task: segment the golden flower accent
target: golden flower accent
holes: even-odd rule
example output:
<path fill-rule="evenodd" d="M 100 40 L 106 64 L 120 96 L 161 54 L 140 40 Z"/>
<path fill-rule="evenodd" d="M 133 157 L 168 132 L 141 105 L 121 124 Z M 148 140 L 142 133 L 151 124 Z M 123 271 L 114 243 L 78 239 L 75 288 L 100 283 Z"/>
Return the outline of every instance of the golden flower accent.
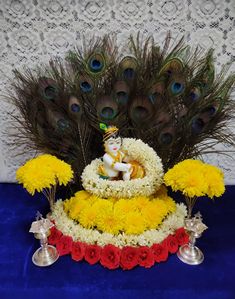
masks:
<path fill-rule="evenodd" d="M 125 232 L 128 234 L 139 234 L 146 230 L 146 224 L 145 220 L 143 216 L 140 212 L 134 211 L 127 213 L 125 219 Z"/>
<path fill-rule="evenodd" d="M 156 198 L 141 196 L 130 198 L 122 198 L 115 201 L 111 198 L 105 199 L 97 197 L 83 191 L 78 191 L 73 198 L 64 201 L 64 210 L 70 218 L 76 221 L 86 228 L 92 228 L 97 227 L 100 231 L 117 235 L 120 231 L 128 234 L 126 235 L 143 233 L 146 229 L 151 228 L 155 229 L 169 213 L 173 213 L 176 208 L 174 201 L 166 195 Z M 88 212 L 90 208 L 92 212 Z"/>
<path fill-rule="evenodd" d="M 98 217 L 97 226 L 98 229 L 102 231 L 116 235 L 117 234 L 122 230 L 123 226 L 123 222 L 124 218 L 122 213 L 115 210 L 109 210 L 109 209 L 105 211 L 101 211 L 101 212 Z"/>
<path fill-rule="evenodd" d="M 171 187 L 173 191 L 180 191 L 187 197 L 192 198 L 207 195 L 212 198 L 215 196 L 218 197 L 224 193 L 225 189 L 224 184 L 223 175 L 222 171 L 218 168 L 214 166 L 204 163 L 198 160 L 187 159 L 177 164 L 165 174 L 164 179 L 166 185 Z"/>
<path fill-rule="evenodd" d="M 69 181 L 73 178 L 73 173 L 72 169 L 70 165 L 52 155 L 44 154 L 32 159 L 28 161 L 16 171 L 16 178 L 31 195 L 34 195 L 36 191 L 43 192 L 49 201 L 52 209 L 55 199 L 56 185 L 67 185 Z"/>
<path fill-rule="evenodd" d="M 89 229 L 95 227 L 97 222 L 96 219 L 98 215 L 97 210 L 94 206 L 90 207 L 89 205 L 88 207 L 86 207 L 79 213 L 78 218 L 80 224 L 84 227 Z"/>

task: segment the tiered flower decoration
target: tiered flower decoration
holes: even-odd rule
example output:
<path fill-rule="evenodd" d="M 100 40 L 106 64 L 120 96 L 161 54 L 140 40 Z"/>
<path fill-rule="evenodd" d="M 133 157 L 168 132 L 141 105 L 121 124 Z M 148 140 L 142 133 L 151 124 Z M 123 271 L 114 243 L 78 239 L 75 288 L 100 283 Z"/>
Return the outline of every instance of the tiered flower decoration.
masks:
<path fill-rule="evenodd" d="M 156 194 L 155 196 L 149 197 L 144 196 L 134 197 L 130 199 L 123 198 L 118 200 L 113 199 L 114 202 L 91 195 L 85 191 L 79 191 L 70 199 L 65 201 L 64 208 L 69 217 L 79 223 L 84 227 L 88 229 L 96 228 L 100 231 L 109 233 L 116 235 L 121 232 L 125 232 L 127 234 L 140 234 L 149 229 L 156 229 L 162 222 L 165 217 L 176 210 L 176 203 L 166 194 L 161 196 Z"/>

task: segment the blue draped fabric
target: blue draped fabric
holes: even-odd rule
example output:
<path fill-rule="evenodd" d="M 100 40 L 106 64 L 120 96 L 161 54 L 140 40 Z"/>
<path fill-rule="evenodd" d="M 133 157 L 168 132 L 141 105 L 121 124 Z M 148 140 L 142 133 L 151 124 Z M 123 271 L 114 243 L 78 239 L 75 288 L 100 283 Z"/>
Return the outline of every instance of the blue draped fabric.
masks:
<path fill-rule="evenodd" d="M 200 210 L 206 223 L 209 228 L 198 241 L 198 245 L 205 254 L 205 261 L 200 266 L 189 266 L 184 264 L 174 255 L 170 257 L 166 263 L 159 264 L 149 269 L 139 267 L 129 271 L 124 271 L 120 269 L 112 271 L 106 269 L 99 265 L 91 266 L 85 262 L 75 262 L 68 256 L 61 257 L 54 265 L 44 268 L 34 266 L 31 260 L 33 252 L 39 247 L 39 242 L 28 230 L 38 210 L 45 215 L 49 208 L 47 202 L 41 197 L 31 198 L 21 186 L 13 184 L 0 184 L 0 292 L 0 298 L 4 299 L 13 298 L 35 299 L 40 298 L 65 298 L 135 298 L 186 299 L 235 299 L 235 186 L 228 187 L 225 195 L 221 198 L 214 201 L 207 199 L 200 199 L 196 205 L 195 211 Z"/>

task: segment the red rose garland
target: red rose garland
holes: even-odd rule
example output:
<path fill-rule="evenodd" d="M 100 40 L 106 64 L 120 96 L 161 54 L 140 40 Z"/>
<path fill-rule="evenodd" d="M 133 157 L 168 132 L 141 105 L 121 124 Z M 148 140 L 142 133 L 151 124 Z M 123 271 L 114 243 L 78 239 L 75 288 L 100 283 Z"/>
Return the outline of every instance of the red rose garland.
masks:
<path fill-rule="evenodd" d="M 56 245 L 56 244 L 59 240 L 62 235 L 62 231 L 61 233 L 59 230 L 58 231 L 54 225 L 50 230 L 50 234 L 48 238 L 48 242 L 52 245 Z"/>
<path fill-rule="evenodd" d="M 172 252 L 172 254 L 177 252 L 178 248 L 178 244 L 177 240 L 173 235 L 169 235 L 162 243 L 164 247 L 165 246 L 168 250 L 171 254 Z"/>
<path fill-rule="evenodd" d="M 57 249 L 60 256 L 67 254 L 71 254 L 72 260 L 79 261 L 84 258 L 88 263 L 92 265 L 98 262 L 105 267 L 109 269 L 114 269 L 121 267 L 125 270 L 129 270 L 138 265 L 147 268 L 149 268 L 153 266 L 155 262 L 159 263 L 167 260 L 169 253 L 174 253 L 178 250 L 178 246 L 188 243 L 189 237 L 184 228 L 180 228 L 176 230 L 174 235 L 170 235 L 160 244 L 154 244 L 150 247 L 144 246 L 134 247 L 130 246 L 126 246 L 121 249 L 111 244 L 106 245 L 103 247 L 96 245 L 92 245 L 80 242 L 73 242 L 72 237 L 63 235 L 56 227 L 52 227 L 50 236 L 48 238 L 48 243 L 56 246 Z"/>
<path fill-rule="evenodd" d="M 73 242 L 72 246 L 71 255 L 72 259 L 76 261 L 79 261 L 83 259 L 85 252 L 85 245 L 83 243 L 79 242 Z"/>
<path fill-rule="evenodd" d="M 56 247 L 58 252 L 60 256 L 68 254 L 71 252 L 73 241 L 71 237 L 70 236 L 66 236 L 62 235 L 59 240 L 56 244 Z"/>
<path fill-rule="evenodd" d="M 119 267 L 120 258 L 121 254 L 121 249 L 111 244 L 107 244 L 109 245 L 105 245 L 102 250 L 101 255 L 100 263 L 105 267 L 109 269 L 115 269 Z"/>
<path fill-rule="evenodd" d="M 153 251 L 149 247 L 145 246 L 140 246 L 138 250 L 138 263 L 141 267 L 142 266 L 146 268 L 149 268 L 153 266 L 155 262 L 154 257 Z"/>
<path fill-rule="evenodd" d="M 97 245 L 87 245 L 86 244 L 85 255 L 84 257 L 87 262 L 91 265 L 92 265 L 96 263 L 100 260 L 101 251 L 101 247 Z"/>
<path fill-rule="evenodd" d="M 180 228 L 175 232 L 175 236 L 179 245 L 183 245 L 188 243 L 189 241 L 189 236 L 186 232 L 184 228 Z"/>
<path fill-rule="evenodd" d="M 159 263 L 160 262 L 166 261 L 168 257 L 168 249 L 161 244 L 153 244 L 151 248 L 153 252 L 155 262 Z"/>
<path fill-rule="evenodd" d="M 127 246 L 123 248 L 121 253 L 120 266 L 125 270 L 129 270 L 133 268 L 138 265 L 138 249 L 134 247 L 128 246 Z"/>

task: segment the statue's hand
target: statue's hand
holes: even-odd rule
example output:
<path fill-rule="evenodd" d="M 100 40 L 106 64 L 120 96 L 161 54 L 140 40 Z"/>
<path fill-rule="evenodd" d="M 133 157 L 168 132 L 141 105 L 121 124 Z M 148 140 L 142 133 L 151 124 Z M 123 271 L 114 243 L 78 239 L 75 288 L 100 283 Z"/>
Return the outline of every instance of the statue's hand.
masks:
<path fill-rule="evenodd" d="M 126 166 L 126 172 L 129 172 L 131 170 L 132 166 L 132 165 L 128 163 L 129 164 L 124 165 Z"/>

